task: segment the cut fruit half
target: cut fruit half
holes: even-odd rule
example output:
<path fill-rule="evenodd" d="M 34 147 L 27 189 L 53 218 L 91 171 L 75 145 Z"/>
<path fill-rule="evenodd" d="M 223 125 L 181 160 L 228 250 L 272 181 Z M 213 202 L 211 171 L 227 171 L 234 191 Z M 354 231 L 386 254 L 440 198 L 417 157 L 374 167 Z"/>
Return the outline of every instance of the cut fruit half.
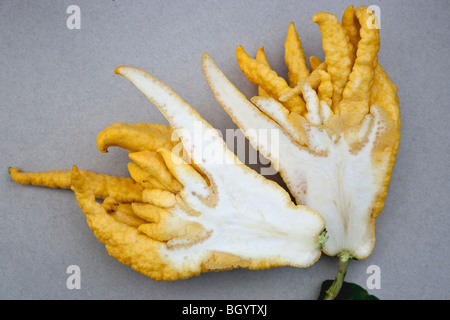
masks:
<path fill-rule="evenodd" d="M 75 166 L 70 170 L 55 171 L 40 173 L 24 173 L 15 168 L 10 169 L 11 176 L 17 183 L 72 189 L 90 227 L 98 239 L 104 243 L 110 255 L 119 261 L 156 280 L 174 280 L 186 278 L 205 272 L 236 268 L 261 269 L 282 266 L 308 267 L 320 258 L 323 241 L 324 221 L 320 214 L 304 206 L 294 204 L 286 190 L 247 167 L 229 150 L 217 131 L 208 124 L 198 113 L 166 85 L 142 70 L 131 67 L 118 67 L 115 72 L 130 80 L 153 102 L 170 122 L 171 127 L 158 124 L 114 124 L 104 129 L 97 138 L 98 149 L 105 153 L 110 146 L 117 146 L 128 150 L 132 161 L 128 165 L 131 178 L 109 176 L 80 170 Z"/>
<path fill-rule="evenodd" d="M 323 249 L 326 254 L 333 256 L 345 253 L 354 258 L 363 259 L 369 256 L 375 244 L 375 220 L 383 207 L 400 140 L 400 118 L 397 89 L 378 63 L 379 36 L 378 29 L 371 29 L 365 22 L 373 13 L 365 7 L 356 8 L 349 7 L 344 15 L 344 25 L 333 15 L 326 13 L 317 13 L 312 20 L 318 23 L 322 33 L 325 62 L 315 62 L 315 67 L 308 75 L 305 71 L 303 79 L 286 89 L 287 82 L 281 79 L 268 65 L 248 56 L 240 45 L 237 50 L 237 59 L 242 70 L 249 80 L 259 86 L 266 94 L 248 100 L 226 77 L 206 53 L 203 59 L 204 74 L 215 97 L 257 150 L 272 161 L 274 168 L 279 171 L 284 181 L 298 203 L 320 212 L 324 218 L 329 239 Z M 279 130 L 279 143 L 276 147 L 250 134 L 251 130 Z M 292 23 L 287 41 L 292 41 Z M 299 61 L 288 65 L 303 65 L 305 61 Z M 299 59 L 305 59 L 304 54 L 296 54 Z"/>

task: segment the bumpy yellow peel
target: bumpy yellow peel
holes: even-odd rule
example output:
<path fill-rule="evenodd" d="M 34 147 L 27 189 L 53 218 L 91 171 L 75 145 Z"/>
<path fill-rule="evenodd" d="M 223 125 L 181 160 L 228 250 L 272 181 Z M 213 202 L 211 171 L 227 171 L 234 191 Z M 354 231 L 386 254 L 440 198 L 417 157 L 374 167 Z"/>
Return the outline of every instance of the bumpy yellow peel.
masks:
<path fill-rule="evenodd" d="M 121 202 L 142 201 L 142 195 L 144 188 L 133 180 L 126 177 L 119 177 L 96 173 L 82 170 L 82 174 L 84 175 L 86 180 L 88 180 L 94 194 L 98 198 L 103 199 L 110 196 Z M 9 171 L 12 177 L 17 183 L 24 184 L 29 184 L 54 188 L 70 189 L 72 187 L 71 174 L 71 170 L 57 170 L 46 172 L 21 172 L 16 168 L 10 168 Z"/>
<path fill-rule="evenodd" d="M 314 15 L 313 19 L 319 26 L 322 33 L 325 62 L 321 63 L 317 58 L 310 58 L 313 72 L 295 86 L 279 95 L 253 97 L 251 103 L 232 85 L 210 59 L 204 59 L 204 73 L 217 100 L 246 134 L 251 129 L 279 130 L 279 153 L 273 153 L 270 145 L 252 135 L 247 136 L 252 145 L 268 158 L 280 173 L 287 186 L 297 201 L 321 213 L 325 220 L 329 238 L 322 251 L 333 256 L 345 253 L 350 257 L 361 259 L 368 257 L 372 251 L 375 243 L 375 220 L 383 207 L 400 140 L 400 115 L 397 89 L 378 62 L 377 55 L 380 44 L 378 29 L 370 27 L 366 22 L 373 14 L 367 7 L 360 7 L 355 10 L 350 6 L 344 14 L 342 25 L 334 15 L 322 12 Z M 258 83 L 249 71 L 255 63 L 241 59 L 239 49 L 237 58 L 240 68 L 250 81 L 269 88 L 282 81 L 274 77 L 261 77 Z M 293 99 L 304 99 L 306 108 L 300 113 L 295 112 L 284 103 Z M 272 74 L 265 66 L 265 75 Z"/>

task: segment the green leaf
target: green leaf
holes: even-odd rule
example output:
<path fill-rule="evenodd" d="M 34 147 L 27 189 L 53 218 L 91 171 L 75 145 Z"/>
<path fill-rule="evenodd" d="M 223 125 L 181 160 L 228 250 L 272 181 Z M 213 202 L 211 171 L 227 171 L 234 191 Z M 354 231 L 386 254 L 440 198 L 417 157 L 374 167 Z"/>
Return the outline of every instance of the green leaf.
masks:
<path fill-rule="evenodd" d="M 349 283 L 344 281 L 341 289 L 339 293 L 334 300 L 380 300 L 375 296 L 369 294 L 367 290 L 358 285 L 353 283 Z M 329 289 L 333 282 L 333 280 L 325 280 L 322 284 L 318 300 L 323 300 L 326 294 L 326 291 Z"/>

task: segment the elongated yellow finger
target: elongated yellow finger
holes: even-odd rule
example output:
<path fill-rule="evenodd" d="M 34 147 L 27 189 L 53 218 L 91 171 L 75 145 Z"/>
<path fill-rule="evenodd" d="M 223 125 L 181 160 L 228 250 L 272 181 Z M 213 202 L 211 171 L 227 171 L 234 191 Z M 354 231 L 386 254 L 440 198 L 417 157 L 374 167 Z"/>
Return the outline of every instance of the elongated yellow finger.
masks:
<path fill-rule="evenodd" d="M 331 77 L 333 85 L 333 105 L 337 105 L 342 99 L 342 94 L 352 68 L 352 45 L 349 40 L 345 31 L 335 15 L 329 13 L 321 12 L 313 16 L 312 21 L 318 24 L 322 35 L 322 44 L 325 55 L 325 61 L 327 64 L 327 70 Z"/>
<path fill-rule="evenodd" d="M 320 71 L 325 71 L 327 70 L 327 66 L 326 62 L 323 62 L 317 66 L 311 74 L 307 77 L 306 82 L 312 89 L 317 89 L 321 81 Z"/>
<path fill-rule="evenodd" d="M 108 147 L 113 146 L 117 146 L 132 152 L 147 150 L 155 150 L 159 148 L 164 147 L 171 149 L 175 143 L 171 141 L 173 130 L 168 126 L 161 124 L 143 123 L 131 124 L 119 122 L 111 125 L 101 131 L 97 137 L 97 147 L 102 152 L 107 152 Z"/>
<path fill-rule="evenodd" d="M 182 189 L 182 185 L 177 180 L 170 172 L 161 156 L 158 153 L 150 151 L 142 151 L 138 152 L 134 152 L 129 154 L 129 156 L 136 164 L 158 180 L 164 187 L 173 192 L 178 192 Z"/>
<path fill-rule="evenodd" d="M 290 90 L 289 86 L 283 78 L 278 76 L 276 72 L 266 65 L 251 58 L 244 50 L 242 46 L 238 46 L 236 50 L 237 61 L 241 69 L 250 82 L 260 86 L 272 97 L 278 99 L 281 95 Z M 301 97 L 297 95 L 282 103 L 288 110 L 297 112 L 302 114 L 305 110 L 305 103 Z"/>
<path fill-rule="evenodd" d="M 120 177 L 112 176 L 104 174 L 97 174 L 92 172 L 86 171 L 82 171 L 87 178 L 92 189 L 96 195 L 100 198 L 104 198 L 110 196 L 114 198 L 120 202 L 125 202 L 142 201 L 142 193 L 144 189 L 132 179 L 127 177 Z"/>
<path fill-rule="evenodd" d="M 360 41 L 359 30 L 360 28 L 359 23 L 355 15 L 353 5 L 352 5 L 348 7 L 347 8 L 344 13 L 342 19 L 342 25 L 346 33 L 349 38 L 349 40 L 352 45 L 352 61 L 354 62 L 356 55 L 356 50 L 358 45 L 359 39 Z"/>
<path fill-rule="evenodd" d="M 174 194 L 169 191 L 158 189 L 144 189 L 142 195 L 143 201 L 163 208 L 170 208 L 175 206 L 176 204 L 176 198 L 175 194 Z"/>
<path fill-rule="evenodd" d="M 380 45 L 379 30 L 375 28 L 369 28 L 366 23 L 373 13 L 369 13 L 366 7 L 358 7 L 355 11 L 356 16 L 360 22 L 361 27 L 360 32 L 361 39 L 358 44 L 355 61 L 352 72 L 349 76 L 349 80 L 344 89 L 343 98 L 347 101 L 339 107 L 340 112 L 346 120 L 350 126 L 360 123 L 365 115 L 369 112 L 372 87 L 375 70 L 377 63 L 377 55 Z"/>
<path fill-rule="evenodd" d="M 274 121 L 294 140 L 301 145 L 307 145 L 307 134 L 304 129 L 304 126 L 301 125 L 301 119 L 306 120 L 300 115 L 296 113 L 290 112 L 280 103 L 272 99 L 267 99 L 263 97 L 254 97 L 250 100 L 264 113 Z"/>
<path fill-rule="evenodd" d="M 270 67 L 270 65 L 265 54 L 264 46 L 263 48 L 262 46 L 258 48 L 256 55 L 256 61 L 263 63 L 269 67 Z M 258 95 L 260 96 L 267 97 L 271 96 L 260 86 L 258 86 Z"/>
<path fill-rule="evenodd" d="M 156 223 L 160 221 L 161 217 L 161 216 L 169 214 L 167 210 L 167 209 L 162 208 L 151 204 L 146 203 L 142 203 L 134 202 L 130 204 L 135 215 L 144 220 L 148 222 L 151 222 Z"/>
<path fill-rule="evenodd" d="M 86 178 L 91 186 L 96 198 L 100 198 L 103 199 L 110 196 L 121 202 L 142 201 L 142 192 L 144 189 L 141 185 L 137 184 L 133 179 L 125 177 L 119 177 L 102 174 L 98 174 L 93 172 L 82 170 L 81 172 Z M 9 171 L 13 180 L 21 184 L 29 184 L 54 188 L 71 189 L 71 170 L 56 170 L 54 171 L 26 173 L 21 172 L 16 168 L 10 168 Z"/>
<path fill-rule="evenodd" d="M 309 71 L 306 65 L 305 55 L 303 50 L 301 41 L 300 40 L 294 24 L 292 21 L 289 26 L 287 35 L 284 47 L 285 47 L 285 62 L 288 69 L 288 77 L 290 86 L 294 87 L 301 81 L 303 82 L 309 74 Z"/>
<path fill-rule="evenodd" d="M 16 182 L 20 184 L 28 184 L 48 187 L 55 188 L 70 189 L 71 183 L 71 170 L 56 170 L 44 172 L 21 172 L 16 168 L 9 168 L 9 172 L 12 179 Z"/>
<path fill-rule="evenodd" d="M 118 221 L 125 224 L 133 227 L 137 227 L 142 224 L 148 223 L 148 221 L 142 219 L 135 214 L 130 203 L 119 203 L 113 197 L 108 197 L 104 199 L 103 204 L 101 204 L 108 214 Z"/>
<path fill-rule="evenodd" d="M 207 182 L 201 174 L 191 165 L 186 163 L 180 158 L 167 149 L 161 149 L 157 151 L 161 154 L 169 170 L 172 174 L 183 186 L 187 193 L 194 193 L 196 197 L 209 198 L 212 194 Z"/>

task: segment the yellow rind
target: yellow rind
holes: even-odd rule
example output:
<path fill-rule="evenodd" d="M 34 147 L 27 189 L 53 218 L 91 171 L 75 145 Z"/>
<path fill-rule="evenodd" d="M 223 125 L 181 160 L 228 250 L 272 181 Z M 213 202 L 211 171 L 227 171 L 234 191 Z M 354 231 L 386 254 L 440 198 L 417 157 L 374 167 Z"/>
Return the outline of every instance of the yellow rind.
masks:
<path fill-rule="evenodd" d="M 95 197 L 103 199 L 110 196 L 121 202 L 142 201 L 142 195 L 143 187 L 130 178 L 124 177 L 119 177 L 103 174 L 98 174 L 93 172 L 81 170 L 83 174 L 89 182 L 93 190 Z M 20 184 L 29 184 L 54 188 L 71 189 L 71 170 L 58 170 L 43 172 L 21 172 L 16 168 L 10 168 L 9 171 L 13 180 Z"/>
<path fill-rule="evenodd" d="M 129 151 L 132 152 L 147 150 L 155 150 L 162 147 L 171 149 L 174 145 L 175 141 L 172 141 L 172 129 L 168 126 L 161 124 L 143 123 L 131 124 L 119 122 L 110 125 L 100 132 L 97 137 L 97 146 L 100 152 L 107 152 L 108 148 L 112 146 L 120 147 Z"/>

